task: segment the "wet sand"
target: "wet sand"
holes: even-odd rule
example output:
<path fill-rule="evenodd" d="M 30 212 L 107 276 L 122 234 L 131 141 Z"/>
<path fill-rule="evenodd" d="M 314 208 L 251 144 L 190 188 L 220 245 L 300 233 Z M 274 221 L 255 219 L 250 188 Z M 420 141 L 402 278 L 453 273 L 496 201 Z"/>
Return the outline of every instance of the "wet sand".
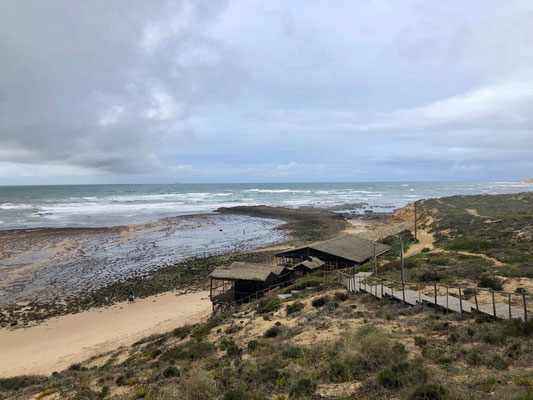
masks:
<path fill-rule="evenodd" d="M 209 214 L 168 218 L 151 223 L 109 228 L 61 228 L 0 231 L 0 305 L 32 302 L 63 302 L 71 296 L 88 294 L 95 290 L 132 277 L 144 277 L 154 270 L 193 258 L 249 250 L 285 241 L 285 232 L 275 229 L 284 222 L 278 220 L 232 215 Z"/>
<path fill-rule="evenodd" d="M 85 361 L 92 356 L 115 350 L 122 346 L 128 346 L 140 339 L 153 334 L 167 332 L 180 326 L 197 323 L 210 314 L 211 306 L 207 291 L 178 295 L 172 292 L 137 300 L 133 303 L 118 303 L 111 307 L 96 309 L 50 319 L 40 325 L 14 330 L 0 329 L 0 377 L 7 377 L 25 374 L 50 374 L 55 371 L 64 370 L 74 363 Z"/>

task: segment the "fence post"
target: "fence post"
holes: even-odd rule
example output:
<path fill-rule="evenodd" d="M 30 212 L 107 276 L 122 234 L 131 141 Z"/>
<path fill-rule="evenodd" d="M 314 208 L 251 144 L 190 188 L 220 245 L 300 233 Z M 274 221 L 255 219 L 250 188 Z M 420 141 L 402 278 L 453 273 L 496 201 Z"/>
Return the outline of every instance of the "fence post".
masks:
<path fill-rule="evenodd" d="M 511 293 L 508 293 L 508 297 L 509 307 L 508 306 L 509 312 L 509 319 L 512 319 L 512 314 L 511 297 Z"/>
<path fill-rule="evenodd" d="M 405 306 L 405 289 L 403 275 L 402 276 L 402 302 Z"/>
<path fill-rule="evenodd" d="M 419 284 L 418 286 L 419 302 L 419 304 L 422 304 L 421 297 L 421 289 Z"/>
<path fill-rule="evenodd" d="M 479 312 L 479 308 L 477 294 L 477 289 L 474 289 L 474 291 L 475 303 L 477 312 Z"/>
<path fill-rule="evenodd" d="M 381 279 L 381 297 L 383 300 L 383 288 L 384 284 L 383 279 Z"/>
<path fill-rule="evenodd" d="M 523 299 L 524 315 L 524 322 L 527 322 L 527 317 L 528 319 L 527 312 L 527 306 L 525 292 L 523 292 L 522 295 Z"/>
<path fill-rule="evenodd" d="M 462 298 L 461 287 L 460 284 L 458 288 L 459 292 L 459 297 L 460 309 L 460 313 L 464 312 L 463 311 L 462 302 Z"/>
<path fill-rule="evenodd" d="M 496 318 L 497 315 L 496 314 L 495 297 L 495 294 L 493 289 L 492 291 L 492 295 L 493 309 L 493 316 Z"/>
<path fill-rule="evenodd" d="M 394 298 L 394 281 L 392 281 L 391 288 L 391 297 Z"/>
<path fill-rule="evenodd" d="M 449 309 L 448 302 L 448 285 L 446 285 L 446 314 L 447 314 Z"/>
<path fill-rule="evenodd" d="M 437 305 L 437 284 L 438 283 L 434 282 L 434 301 L 436 307 Z"/>

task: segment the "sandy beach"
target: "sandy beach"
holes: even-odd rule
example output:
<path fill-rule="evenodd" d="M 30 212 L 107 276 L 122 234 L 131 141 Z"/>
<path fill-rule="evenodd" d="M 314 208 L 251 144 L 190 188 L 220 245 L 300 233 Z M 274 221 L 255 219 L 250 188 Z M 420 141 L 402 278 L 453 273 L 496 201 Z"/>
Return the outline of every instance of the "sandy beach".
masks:
<path fill-rule="evenodd" d="M 55 371 L 62 371 L 74 363 L 81 362 L 95 355 L 116 349 L 122 346 L 127 346 L 142 338 L 153 334 L 166 332 L 183 325 L 197 323 L 210 314 L 211 306 L 207 291 L 179 295 L 172 292 L 137 300 L 133 303 L 118 303 L 110 307 L 99 309 L 94 309 L 77 314 L 66 315 L 48 320 L 45 323 L 27 328 L 10 330 L 4 329 L 0 330 L 0 377 L 6 377 L 27 374 L 50 374 Z"/>

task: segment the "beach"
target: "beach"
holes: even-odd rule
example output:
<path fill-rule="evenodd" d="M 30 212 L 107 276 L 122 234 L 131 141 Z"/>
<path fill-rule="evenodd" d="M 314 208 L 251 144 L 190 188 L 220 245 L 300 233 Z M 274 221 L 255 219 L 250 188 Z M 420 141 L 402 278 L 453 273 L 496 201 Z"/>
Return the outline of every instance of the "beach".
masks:
<path fill-rule="evenodd" d="M 89 294 L 100 288 L 133 278 L 143 278 L 155 270 L 190 259 L 258 248 L 281 242 L 286 238 L 285 232 L 275 229 L 284 223 L 278 220 L 242 216 L 209 214 L 184 216 L 161 219 L 154 222 L 106 228 L 55 228 L 0 231 L 0 305 L 54 302 L 65 302 L 73 296 Z"/>
<path fill-rule="evenodd" d="M 84 361 L 93 356 L 117 349 L 123 346 L 128 346 L 140 339 L 154 334 L 163 333 L 184 325 L 198 323 L 211 313 L 211 305 L 207 291 L 179 295 L 175 291 L 137 300 L 133 303 L 122 302 L 106 308 L 100 308 L 50 319 L 39 325 L 16 330 L 0 329 L 0 378 L 19 375 L 34 374 L 50 375 L 55 371 L 61 371 L 75 363 Z"/>

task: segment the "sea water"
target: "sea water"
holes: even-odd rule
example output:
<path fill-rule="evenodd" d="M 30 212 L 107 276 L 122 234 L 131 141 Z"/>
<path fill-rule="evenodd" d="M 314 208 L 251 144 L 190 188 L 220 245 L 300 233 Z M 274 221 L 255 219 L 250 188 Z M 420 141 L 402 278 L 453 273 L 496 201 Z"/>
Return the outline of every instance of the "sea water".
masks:
<path fill-rule="evenodd" d="M 0 229 L 51 227 L 96 227 L 113 226 L 154 221 L 160 218 L 179 215 L 210 213 L 218 208 L 245 205 L 265 205 L 290 207 L 294 208 L 308 206 L 323 208 L 348 204 L 351 212 L 361 213 L 368 209 L 377 212 L 391 211 L 417 199 L 431 198 L 461 194 L 490 194 L 513 193 L 533 190 L 533 183 L 499 182 L 368 182 L 364 183 L 261 183 L 239 184 L 146 184 L 124 185 L 76 185 L 54 186 L 0 186 Z"/>

